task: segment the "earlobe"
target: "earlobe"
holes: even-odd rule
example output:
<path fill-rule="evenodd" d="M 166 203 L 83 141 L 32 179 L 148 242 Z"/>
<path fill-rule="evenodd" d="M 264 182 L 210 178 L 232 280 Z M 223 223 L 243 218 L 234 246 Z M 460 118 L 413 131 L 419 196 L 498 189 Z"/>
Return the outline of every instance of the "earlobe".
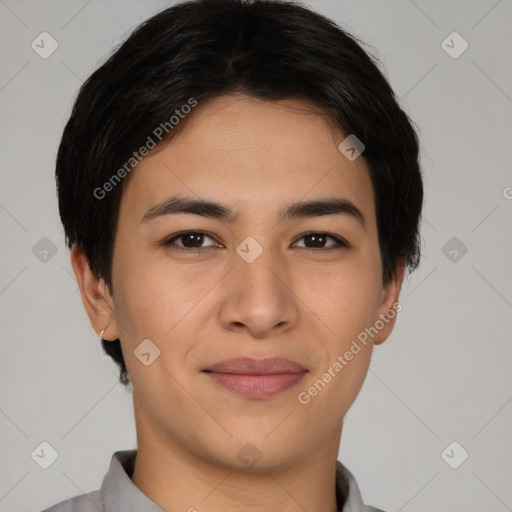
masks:
<path fill-rule="evenodd" d="M 72 245 L 70 256 L 71 262 L 80 291 L 83 304 L 93 328 L 98 335 L 104 336 L 108 339 L 118 339 L 117 327 L 113 307 L 113 301 L 106 285 L 103 279 L 97 277 L 91 269 L 87 257 L 76 243 Z"/>
<path fill-rule="evenodd" d="M 381 303 L 378 310 L 378 317 L 375 322 L 378 332 L 373 341 L 374 345 L 378 345 L 384 342 L 389 336 L 393 330 L 397 315 L 401 308 L 399 301 L 399 297 L 404 276 L 405 270 L 405 261 L 401 261 L 397 266 L 390 281 L 383 287 Z"/>

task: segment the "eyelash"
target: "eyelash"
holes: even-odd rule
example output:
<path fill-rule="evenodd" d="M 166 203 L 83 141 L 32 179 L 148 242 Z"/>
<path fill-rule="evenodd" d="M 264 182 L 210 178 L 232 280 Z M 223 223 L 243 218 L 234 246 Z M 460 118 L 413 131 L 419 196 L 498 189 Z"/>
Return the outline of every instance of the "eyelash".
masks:
<path fill-rule="evenodd" d="M 163 241 L 162 245 L 173 250 L 192 253 L 199 253 L 216 247 L 212 245 L 207 247 L 191 248 L 182 247 L 174 244 L 174 241 L 186 235 L 194 234 L 195 235 L 205 235 L 210 238 L 215 242 L 218 243 L 212 235 L 203 231 L 196 231 L 185 231 L 178 233 Z M 337 244 L 324 248 L 309 248 L 305 247 L 301 248 L 307 250 L 307 251 L 316 253 L 321 251 L 345 249 L 350 248 L 350 244 L 341 238 L 326 232 L 316 231 L 311 231 L 300 235 L 299 240 L 305 237 L 313 235 L 321 235 L 331 239 Z"/>

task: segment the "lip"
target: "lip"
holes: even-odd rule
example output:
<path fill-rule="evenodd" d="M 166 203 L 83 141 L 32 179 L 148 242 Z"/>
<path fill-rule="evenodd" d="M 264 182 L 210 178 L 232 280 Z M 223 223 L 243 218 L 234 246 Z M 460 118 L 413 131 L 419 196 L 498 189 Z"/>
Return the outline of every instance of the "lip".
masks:
<path fill-rule="evenodd" d="M 289 373 L 301 373 L 307 370 L 298 364 L 288 359 L 280 357 L 267 358 L 263 359 L 256 359 L 244 357 L 242 358 L 235 358 L 221 361 L 210 366 L 202 371 L 207 371 L 219 373 L 241 374 L 248 375 L 267 375 Z"/>
<path fill-rule="evenodd" d="M 236 358 L 219 362 L 203 370 L 206 375 L 220 385 L 241 396 L 249 398 L 267 398 L 278 394 L 296 385 L 306 374 L 308 370 L 294 362 L 284 358 L 253 359 L 249 358 Z"/>

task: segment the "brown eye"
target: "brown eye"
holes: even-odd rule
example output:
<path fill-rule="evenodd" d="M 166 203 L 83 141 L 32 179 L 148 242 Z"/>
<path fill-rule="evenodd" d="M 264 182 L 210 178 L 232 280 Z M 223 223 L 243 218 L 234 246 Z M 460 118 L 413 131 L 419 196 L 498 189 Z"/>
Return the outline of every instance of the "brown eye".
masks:
<path fill-rule="evenodd" d="M 201 249 L 217 245 L 213 238 L 203 232 L 193 231 L 179 233 L 164 242 L 164 246 L 175 246 L 172 248 L 183 249 L 183 250 L 190 249 Z M 203 246 L 205 239 L 209 239 L 213 241 L 213 244 Z M 183 243 L 174 243 L 177 241 L 181 241 Z"/>
<path fill-rule="evenodd" d="M 321 232 L 312 232 L 302 235 L 300 238 L 304 240 L 304 245 L 300 247 L 308 249 L 326 249 L 324 248 L 333 249 L 343 247 L 349 247 L 349 244 L 344 241 L 336 236 Z M 326 246 L 327 239 L 333 240 L 335 244 L 330 244 Z"/>

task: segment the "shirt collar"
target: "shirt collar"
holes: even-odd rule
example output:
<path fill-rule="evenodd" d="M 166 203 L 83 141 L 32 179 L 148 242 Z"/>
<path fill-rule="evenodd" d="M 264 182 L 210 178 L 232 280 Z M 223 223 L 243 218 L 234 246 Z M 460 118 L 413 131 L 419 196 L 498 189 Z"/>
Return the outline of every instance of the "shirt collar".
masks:
<path fill-rule="evenodd" d="M 108 471 L 104 477 L 101 487 L 101 492 L 104 504 L 105 512 L 117 512 L 121 510 L 125 512 L 165 512 L 144 494 L 130 479 L 133 472 L 137 450 L 124 450 L 122 451 L 116 451 L 112 456 L 110 466 Z"/>
<path fill-rule="evenodd" d="M 121 509 L 125 512 L 165 512 L 129 480 L 133 472 L 137 450 L 130 450 L 116 451 L 112 456 L 109 469 L 103 480 L 101 487 L 101 492 L 104 502 L 105 512 L 116 512 Z M 365 512 L 366 508 L 363 502 L 358 485 L 353 475 L 341 462 L 337 460 L 336 467 L 336 494 L 338 503 L 345 497 L 343 508 L 338 512 Z"/>

